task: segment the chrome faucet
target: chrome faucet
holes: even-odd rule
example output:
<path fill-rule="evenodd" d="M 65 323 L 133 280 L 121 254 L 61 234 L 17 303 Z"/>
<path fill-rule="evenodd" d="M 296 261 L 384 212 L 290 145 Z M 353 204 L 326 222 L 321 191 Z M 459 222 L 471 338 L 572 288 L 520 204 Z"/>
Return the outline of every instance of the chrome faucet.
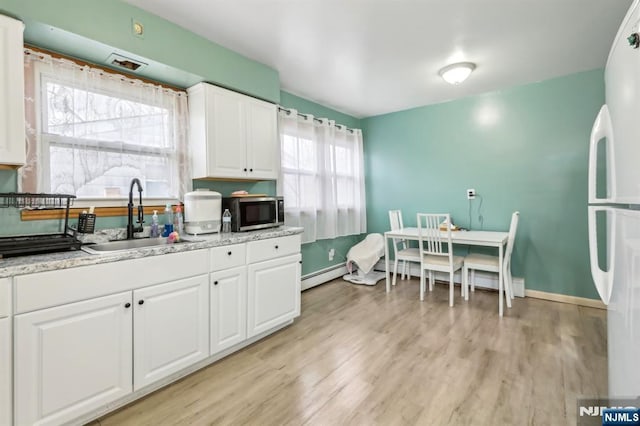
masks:
<path fill-rule="evenodd" d="M 131 181 L 129 193 L 128 212 L 127 239 L 134 239 L 134 233 L 143 231 L 144 215 L 143 207 L 142 202 L 142 194 L 143 190 L 140 182 L 138 178 L 135 178 Z M 134 227 L 133 222 L 133 190 L 134 184 L 137 185 L 139 194 L 138 217 L 136 222 L 139 226 Z"/>

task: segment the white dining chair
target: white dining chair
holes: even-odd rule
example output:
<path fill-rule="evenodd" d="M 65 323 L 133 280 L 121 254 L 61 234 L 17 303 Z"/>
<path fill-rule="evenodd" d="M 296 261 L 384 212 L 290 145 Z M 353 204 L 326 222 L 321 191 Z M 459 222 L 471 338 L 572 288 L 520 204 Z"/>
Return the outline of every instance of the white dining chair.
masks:
<path fill-rule="evenodd" d="M 406 240 L 397 238 L 394 238 L 392 243 L 394 252 L 394 261 L 392 285 L 396 286 L 396 279 L 398 264 L 399 261 L 403 261 L 401 279 L 405 279 L 410 275 L 407 271 L 407 262 L 413 262 L 420 263 L 420 256 L 418 248 L 411 248 Z M 389 210 L 390 229 L 393 231 L 402 230 L 403 228 L 403 223 L 401 210 Z"/>
<path fill-rule="evenodd" d="M 477 270 L 496 273 L 500 273 L 499 264 L 499 258 L 496 256 L 473 253 L 465 257 L 463 273 L 464 276 L 463 281 L 469 283 L 472 292 L 475 291 L 475 271 Z M 504 287 L 506 296 L 507 306 L 511 308 L 511 299 L 514 299 L 511 271 L 511 257 L 513 250 L 519 219 L 519 212 L 515 211 L 512 215 L 508 239 L 503 261 L 503 273 Z M 469 289 L 467 289 L 465 298 L 468 299 Z M 469 279 L 469 273 L 471 273 L 471 277 Z"/>
<path fill-rule="evenodd" d="M 425 286 L 425 271 L 429 271 L 429 290 L 433 291 L 433 272 L 445 272 L 449 274 L 449 305 L 453 307 L 454 301 L 454 273 L 463 268 L 464 260 L 464 256 L 453 256 L 452 245 L 451 230 L 448 225 L 442 233 L 440 229 L 440 223 L 451 224 L 450 214 L 423 214 L 419 213 L 417 216 L 419 243 L 419 247 L 421 258 L 420 295 L 420 301 L 424 300 Z M 464 282 L 462 285 L 462 292 L 465 293 L 466 286 Z"/>

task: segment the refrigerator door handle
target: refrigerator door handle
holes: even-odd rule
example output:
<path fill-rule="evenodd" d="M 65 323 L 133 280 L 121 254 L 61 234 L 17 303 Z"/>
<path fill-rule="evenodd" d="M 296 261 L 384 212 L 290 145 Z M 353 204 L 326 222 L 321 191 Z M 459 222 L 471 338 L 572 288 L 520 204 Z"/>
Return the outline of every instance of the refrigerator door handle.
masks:
<path fill-rule="evenodd" d="M 608 271 L 605 271 L 600 268 L 598 260 L 598 246 L 597 237 L 596 214 L 601 211 L 608 212 L 608 217 L 611 221 L 608 236 L 615 239 L 616 231 L 616 216 L 613 208 L 602 206 L 588 206 L 588 222 L 589 250 L 591 273 L 598 293 L 605 305 L 608 305 L 611 297 L 614 272 L 614 266 L 612 261 L 608 266 Z M 609 260 L 615 259 L 615 241 L 610 241 L 608 246 L 611 251 L 607 257 Z"/>
<path fill-rule="evenodd" d="M 611 119 L 607 105 L 606 104 L 601 107 L 593 125 L 590 137 L 589 162 L 588 173 L 588 203 L 611 203 L 615 198 L 615 174 L 612 168 L 615 163 L 613 160 L 613 143 L 614 143 Z M 597 166 L 597 148 L 599 143 L 603 138 L 607 139 L 606 151 L 607 179 L 607 183 L 608 189 L 606 198 L 598 198 L 596 194 Z"/>

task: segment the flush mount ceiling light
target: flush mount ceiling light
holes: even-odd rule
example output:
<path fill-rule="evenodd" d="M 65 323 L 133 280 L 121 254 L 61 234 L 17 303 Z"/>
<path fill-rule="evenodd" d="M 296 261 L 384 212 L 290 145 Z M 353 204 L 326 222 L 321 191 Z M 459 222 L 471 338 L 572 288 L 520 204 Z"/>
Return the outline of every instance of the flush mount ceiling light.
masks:
<path fill-rule="evenodd" d="M 449 84 L 456 85 L 461 83 L 468 78 L 471 73 L 477 66 L 473 63 L 469 62 L 462 62 L 449 65 L 443 68 L 439 71 L 439 75 Z"/>

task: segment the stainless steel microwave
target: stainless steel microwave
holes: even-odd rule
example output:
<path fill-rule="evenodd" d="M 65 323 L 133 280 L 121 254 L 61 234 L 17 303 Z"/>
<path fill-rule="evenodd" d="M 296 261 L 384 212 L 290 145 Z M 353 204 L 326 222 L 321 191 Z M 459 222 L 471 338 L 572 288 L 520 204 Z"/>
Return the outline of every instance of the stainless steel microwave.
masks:
<path fill-rule="evenodd" d="M 222 210 L 229 209 L 232 216 L 231 225 L 232 232 L 238 232 L 249 231 L 268 228 L 284 225 L 284 202 L 283 197 L 231 197 L 227 198 L 223 198 L 223 203 Z"/>

